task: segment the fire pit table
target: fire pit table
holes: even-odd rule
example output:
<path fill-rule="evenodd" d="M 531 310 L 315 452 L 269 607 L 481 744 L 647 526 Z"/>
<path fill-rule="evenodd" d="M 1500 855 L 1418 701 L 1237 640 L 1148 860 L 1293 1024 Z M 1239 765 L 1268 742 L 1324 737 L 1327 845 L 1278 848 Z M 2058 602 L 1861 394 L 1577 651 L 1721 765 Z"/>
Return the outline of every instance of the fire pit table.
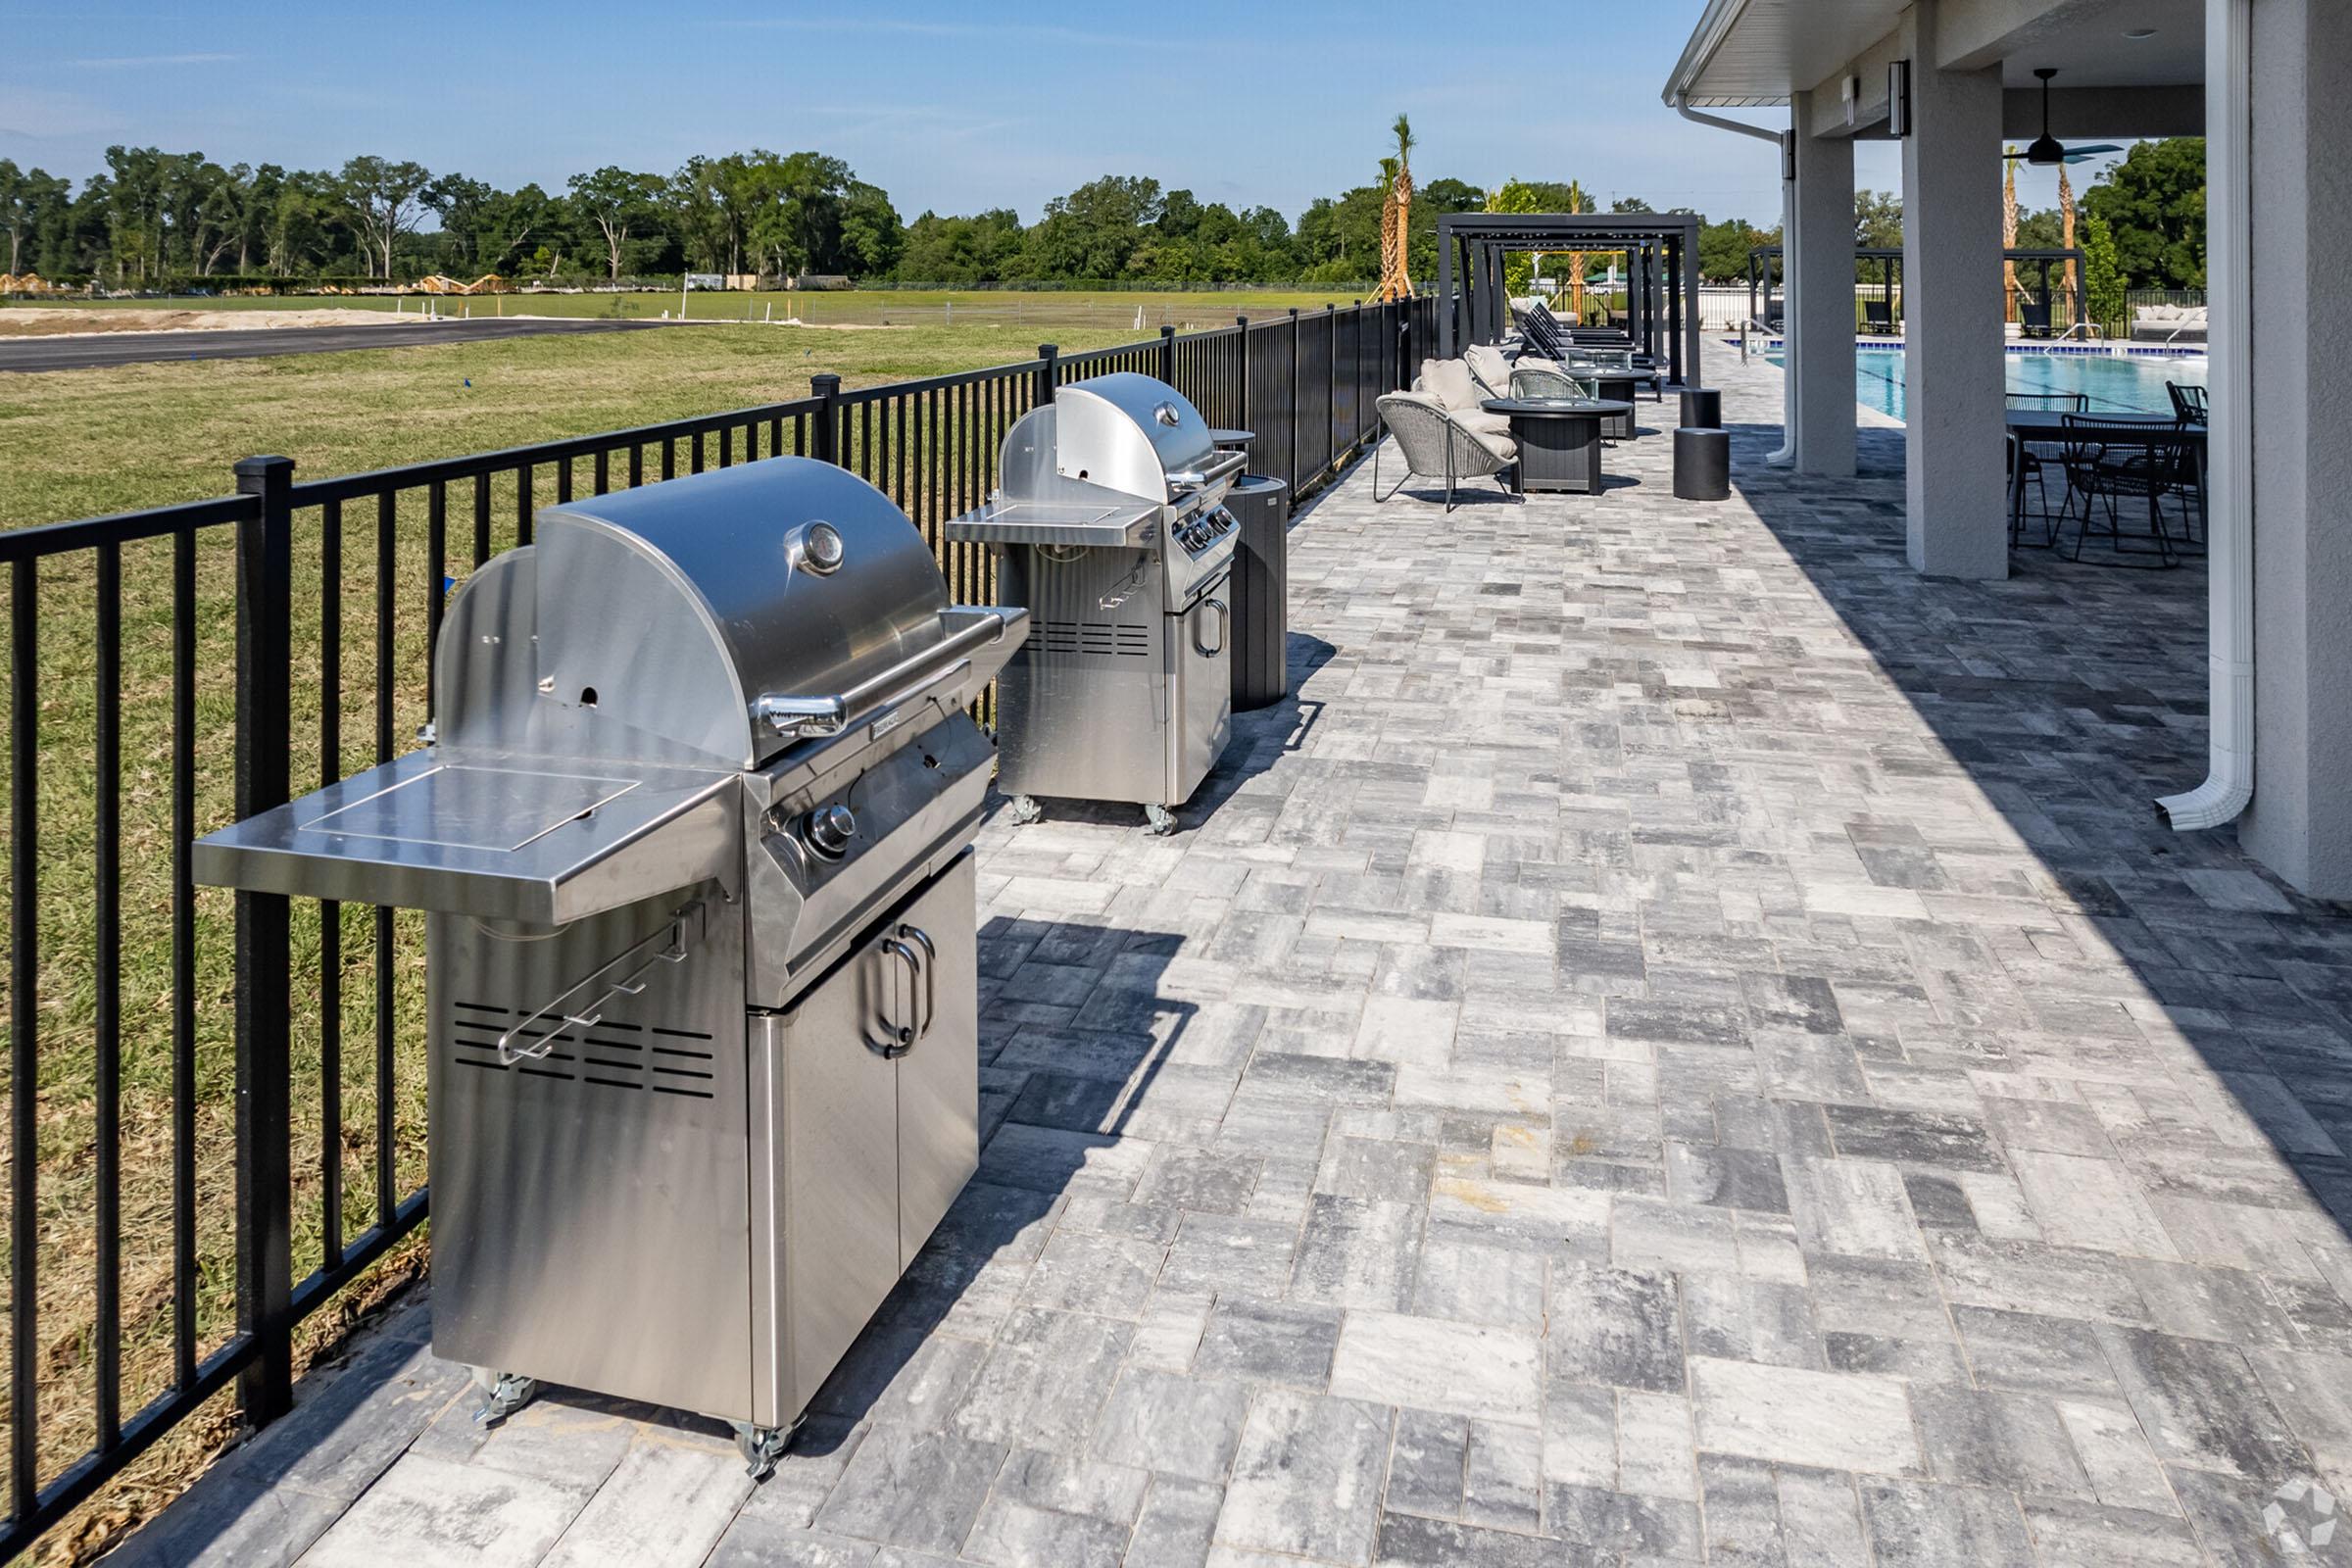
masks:
<path fill-rule="evenodd" d="M 1621 417 L 1631 424 L 1632 402 L 1606 399 L 1502 399 L 1485 400 L 1483 409 L 1507 416 L 1519 454 L 1513 484 L 1515 494 L 1531 491 L 1595 494 L 1601 490 L 1601 441 L 1610 422 Z"/>

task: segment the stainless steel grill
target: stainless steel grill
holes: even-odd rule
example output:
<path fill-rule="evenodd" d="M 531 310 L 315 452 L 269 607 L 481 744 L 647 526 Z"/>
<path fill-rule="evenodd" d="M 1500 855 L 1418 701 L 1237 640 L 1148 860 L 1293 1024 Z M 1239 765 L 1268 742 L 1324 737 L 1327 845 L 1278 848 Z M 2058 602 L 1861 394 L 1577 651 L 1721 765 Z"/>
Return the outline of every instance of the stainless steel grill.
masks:
<path fill-rule="evenodd" d="M 535 541 L 480 567 L 450 602 L 437 646 L 433 745 L 199 842 L 194 871 L 207 884 L 426 909 L 436 1353 L 479 1368 L 487 1418 L 503 1417 L 544 1379 L 732 1420 L 760 1472 L 975 1167 L 977 1060 L 974 880 L 970 852 L 994 748 L 964 710 L 1028 633 L 1026 611 L 956 607 L 914 526 L 872 486 L 827 464 L 778 459 L 542 511 Z"/>
<path fill-rule="evenodd" d="M 1035 820 L 1040 796 L 1141 803 L 1155 833 L 1174 829 L 1173 808 L 1187 800 L 1221 755 L 1230 729 L 1230 611 L 1220 594 L 1231 568 L 1237 526 L 1221 503 L 1245 464 L 1241 452 L 1220 452 L 1199 412 L 1173 386 L 1138 373 L 1118 373 L 1070 384 L 1011 427 L 1003 447 L 1000 492 L 987 506 L 948 524 L 949 538 L 986 542 L 1000 551 L 999 602 L 1030 608 L 1036 633 L 1005 666 L 999 683 L 1000 787 L 1013 799 L 1015 820 Z"/>

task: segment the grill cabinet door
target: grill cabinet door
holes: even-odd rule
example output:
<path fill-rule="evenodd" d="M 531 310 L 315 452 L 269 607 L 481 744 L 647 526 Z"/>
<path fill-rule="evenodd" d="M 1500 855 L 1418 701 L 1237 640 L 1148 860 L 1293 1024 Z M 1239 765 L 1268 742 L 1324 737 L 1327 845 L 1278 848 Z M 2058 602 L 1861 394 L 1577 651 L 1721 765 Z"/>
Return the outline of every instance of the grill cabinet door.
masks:
<path fill-rule="evenodd" d="M 1228 606 L 1230 579 L 1220 578 L 1182 616 L 1172 619 L 1172 720 L 1166 737 L 1169 791 L 1166 805 L 1175 806 L 1187 800 L 1219 759 L 1230 736 L 1233 619 Z"/>
<path fill-rule="evenodd" d="M 922 1034 L 898 1063 L 899 1226 L 901 1267 L 909 1264 L 977 1166 L 976 861 L 969 850 L 938 876 L 895 923 L 904 933 L 928 969 L 924 991 L 932 1008 Z"/>
<path fill-rule="evenodd" d="M 762 1424 L 784 1424 L 799 1414 L 893 1287 L 900 1271 L 898 1204 L 896 1067 L 870 1047 L 890 999 L 895 961 L 868 941 L 784 1013 L 754 1017 L 755 1161 L 771 1185 L 755 1201 L 755 1356 L 767 1364 L 754 1392 Z M 771 1089 L 759 1095 L 762 1068 Z"/>

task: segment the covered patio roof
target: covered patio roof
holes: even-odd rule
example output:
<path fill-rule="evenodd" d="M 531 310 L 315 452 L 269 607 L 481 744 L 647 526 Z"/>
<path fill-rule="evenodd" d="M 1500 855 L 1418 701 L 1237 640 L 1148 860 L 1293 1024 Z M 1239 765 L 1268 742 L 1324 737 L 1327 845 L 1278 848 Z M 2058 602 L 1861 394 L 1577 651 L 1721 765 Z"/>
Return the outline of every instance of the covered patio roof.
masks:
<path fill-rule="evenodd" d="M 2005 134 L 2030 136 L 2039 129 L 2039 95 L 2032 71 L 2047 66 L 2060 72 L 2052 105 L 2053 127 L 2060 136 L 2197 134 L 2201 129 L 2202 101 L 2180 90 L 2203 82 L 2204 59 L 2202 0 L 1946 0 L 1936 67 L 1966 70 L 1999 66 L 2006 90 Z M 1885 67 L 1898 56 L 1894 40 L 1906 0 L 1710 0 L 1663 89 L 1664 100 L 1696 108 L 1758 108 L 1788 104 L 1792 94 L 1855 78 L 1850 132 L 1867 136 L 1885 119 Z"/>

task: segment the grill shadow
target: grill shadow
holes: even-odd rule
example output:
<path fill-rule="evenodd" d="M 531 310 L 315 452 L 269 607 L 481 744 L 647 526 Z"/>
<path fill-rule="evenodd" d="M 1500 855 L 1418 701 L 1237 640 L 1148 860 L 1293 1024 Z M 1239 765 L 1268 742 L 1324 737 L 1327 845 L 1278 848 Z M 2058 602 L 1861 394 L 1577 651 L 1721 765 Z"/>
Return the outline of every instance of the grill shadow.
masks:
<path fill-rule="evenodd" d="M 1192 1076 L 1223 1070 L 1189 1066 L 1163 1077 L 1198 1026 L 1199 1005 L 1163 995 L 1167 965 L 1186 943 L 1183 933 L 999 916 L 985 923 L 981 935 L 981 1168 L 815 1398 L 792 1451 L 810 1458 L 833 1452 L 868 1422 L 954 1428 L 956 1407 L 995 1342 L 1019 1337 L 1014 1316 L 1041 1307 L 1116 1310 L 1111 1301 L 1068 1301 L 1031 1277 L 1050 1233 L 1071 1228 L 1067 1210 L 1094 1196 L 1124 1200 L 1143 1176 L 1143 1164 L 1122 1149 L 1122 1138 L 1162 1136 L 1187 1115 Z"/>

